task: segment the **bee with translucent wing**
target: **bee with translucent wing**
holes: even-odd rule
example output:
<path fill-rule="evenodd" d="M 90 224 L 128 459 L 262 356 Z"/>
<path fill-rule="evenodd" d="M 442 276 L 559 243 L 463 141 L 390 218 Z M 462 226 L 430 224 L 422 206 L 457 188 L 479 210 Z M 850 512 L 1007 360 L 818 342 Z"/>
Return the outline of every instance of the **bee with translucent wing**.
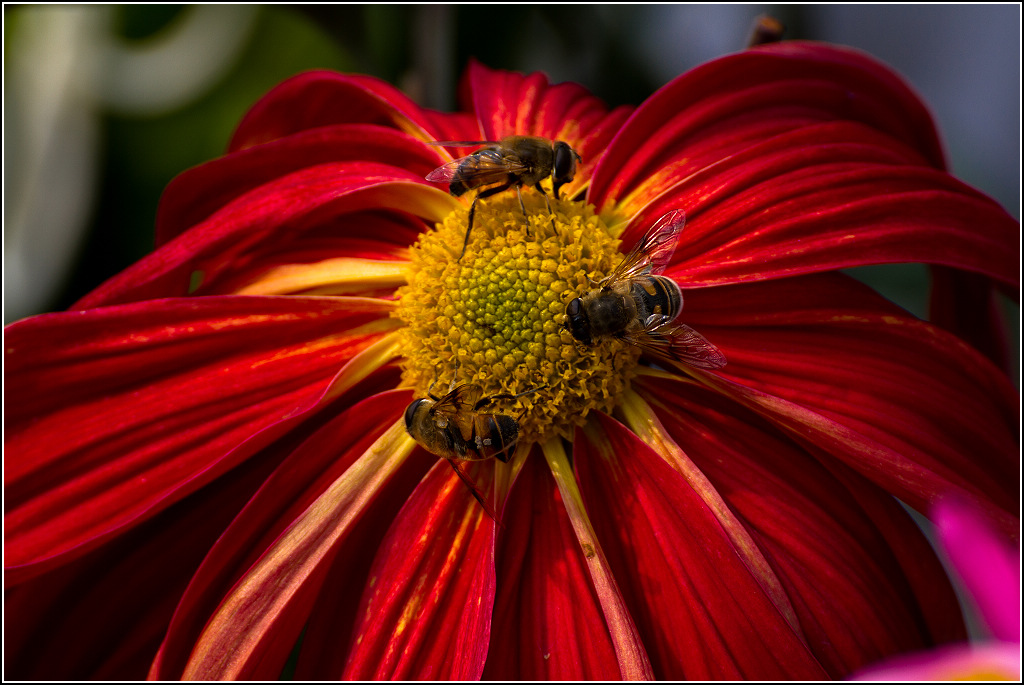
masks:
<path fill-rule="evenodd" d="M 683 298 L 681 289 L 672 279 L 659 275 L 666 268 L 674 253 L 679 236 L 685 224 L 685 213 L 681 210 L 674 210 L 660 217 L 644 236 L 607 277 L 595 283 L 595 288 L 581 297 L 573 299 L 566 308 L 566 326 L 576 341 L 589 346 L 603 338 L 612 337 L 623 340 L 661 358 L 682 362 L 698 368 L 715 369 L 725 366 L 727 360 L 720 350 L 689 326 L 673 322 L 682 310 Z"/>
<path fill-rule="evenodd" d="M 428 390 L 428 397 L 414 400 L 406 409 L 404 418 L 407 430 L 411 437 L 430 453 L 447 460 L 491 518 L 497 521 L 497 517 L 474 484 L 458 465 L 458 461 L 476 461 L 494 458 L 507 463 L 514 455 L 519 436 L 519 424 L 517 419 L 504 414 L 482 412 L 481 409 L 498 400 L 513 400 L 541 389 L 535 388 L 516 395 L 500 394 L 482 397 L 483 390 L 477 384 L 463 384 L 456 386 L 453 378 L 448 394 L 438 398 Z"/>
<path fill-rule="evenodd" d="M 473 223 L 477 201 L 515 186 L 523 214 L 527 216 L 521 193 L 522 185 L 531 185 L 544 196 L 548 211 L 552 212 L 550 204 L 540 182 L 548 176 L 552 177 L 554 197 L 558 199 L 560 186 L 573 180 L 580 157 L 567 143 L 533 136 L 509 136 L 499 141 L 439 141 L 430 144 L 450 147 L 476 145 L 488 146 L 469 155 L 452 161 L 436 169 L 426 176 L 426 180 L 434 182 L 448 182 L 451 195 L 458 197 L 473 189 L 481 189 L 471 203 L 465 240 L 459 260 L 465 253 Z"/>

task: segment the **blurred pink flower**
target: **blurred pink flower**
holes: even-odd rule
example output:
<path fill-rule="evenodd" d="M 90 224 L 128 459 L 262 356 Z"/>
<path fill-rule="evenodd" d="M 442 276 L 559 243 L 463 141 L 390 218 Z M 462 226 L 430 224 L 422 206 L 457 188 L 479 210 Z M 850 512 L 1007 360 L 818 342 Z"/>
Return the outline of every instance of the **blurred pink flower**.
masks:
<path fill-rule="evenodd" d="M 854 675 L 852 679 L 883 681 L 960 680 L 1021 680 L 1021 649 L 1020 640 L 1021 598 L 1020 554 L 997 535 L 975 510 L 959 502 L 947 500 L 939 503 L 933 512 L 940 543 L 978 611 L 981 620 L 993 639 L 982 642 L 953 645 L 885 660 Z"/>

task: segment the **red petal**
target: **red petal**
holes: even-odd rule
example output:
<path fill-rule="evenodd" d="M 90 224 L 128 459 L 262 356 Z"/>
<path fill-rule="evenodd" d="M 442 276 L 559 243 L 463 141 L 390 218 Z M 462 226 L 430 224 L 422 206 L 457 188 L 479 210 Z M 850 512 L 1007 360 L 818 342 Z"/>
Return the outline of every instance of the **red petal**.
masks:
<path fill-rule="evenodd" d="M 346 224 L 340 216 L 368 209 L 400 211 L 438 221 L 458 204 L 456 200 L 428 185 L 421 178 L 391 166 L 355 162 L 319 165 L 278 178 L 238 198 L 205 221 L 200 223 L 106 282 L 74 305 L 79 309 L 166 296 L 188 295 L 193 272 L 200 271 L 206 281 L 213 280 L 227 269 L 237 268 L 251 250 L 261 251 L 286 236 L 293 237 L 307 229 L 334 223 Z"/>
<path fill-rule="evenodd" d="M 260 455 L 118 538 L 64 566 L 12 588 L 5 594 L 4 619 L 5 676 L 27 680 L 143 680 L 170 618 L 176 601 L 208 548 L 260 484 L 274 463 Z"/>
<path fill-rule="evenodd" d="M 296 76 L 278 85 L 258 102 L 247 114 L 236 131 L 230 145 L 230 150 L 234 151 L 287 136 L 308 129 L 347 123 L 372 124 L 395 128 L 415 135 L 423 140 L 436 140 L 426 129 L 430 124 L 430 119 L 424 115 L 424 110 L 393 86 L 377 78 L 356 74 L 343 74 L 327 71 L 310 71 Z"/>
<path fill-rule="evenodd" d="M 830 149 L 809 147 L 802 153 L 824 153 L 811 165 L 782 146 L 777 154 L 770 152 L 723 180 L 720 168 L 706 184 L 699 176 L 679 185 L 650 209 L 651 214 L 679 205 L 682 198 L 701 197 L 705 202 L 689 209 L 689 224 L 671 273 L 695 286 L 750 281 L 871 264 L 895 262 L 920 262 L 942 264 L 981 273 L 1011 284 L 1018 283 L 1018 264 L 1011 252 L 1019 245 L 1019 224 L 993 202 L 943 173 L 928 168 L 839 161 Z"/>
<path fill-rule="evenodd" d="M 746 525 L 782 580 L 795 607 L 809 644 L 832 678 L 844 677 L 852 670 L 890 655 L 965 636 L 958 603 L 940 563 L 920 531 L 894 499 L 852 473 L 840 480 L 787 437 L 750 412 L 693 383 L 643 379 L 639 390 L 654 401 L 657 414 L 681 449 L 693 460 Z"/>
<path fill-rule="evenodd" d="M 256 563 L 291 523 L 295 520 L 377 440 L 402 412 L 409 401 L 409 391 L 393 391 L 370 397 L 333 418 L 295 449 L 290 443 L 274 445 L 270 450 L 287 454 L 275 471 L 267 476 L 262 485 L 224 530 L 193 576 L 179 603 L 149 676 L 159 679 L 177 679 L 181 677 L 191 651 L 208 620 L 233 587 Z M 421 460 L 411 460 L 408 467 L 403 467 L 370 509 L 372 516 L 363 515 L 370 528 L 377 536 L 384 534 L 380 521 L 389 521 L 425 470 Z M 277 677 L 272 663 L 262 663 L 266 677 Z M 276 642 L 289 646 L 294 638 L 277 634 Z M 340 611 L 340 604 L 329 603 L 332 612 Z M 356 535 L 363 544 L 377 545 L 375 540 L 368 541 Z"/>
<path fill-rule="evenodd" d="M 7 582 L 16 582 L 83 552 L 210 482 L 274 437 L 274 430 L 241 446 L 262 431 L 312 407 L 344 362 L 392 325 L 385 302 L 352 298 L 228 298 L 156 301 L 103 309 L 40 316 L 12 325 L 5 331 L 6 365 L 5 506 Z"/>
<path fill-rule="evenodd" d="M 695 286 L 749 281 L 866 264 L 913 261 L 943 264 L 986 274 L 1010 284 L 1018 284 L 1019 224 L 994 202 L 942 172 L 941 154 L 928 114 L 916 97 L 886 68 L 857 53 L 818 45 L 789 44 L 784 48 L 766 48 L 725 57 L 681 76 L 647 100 L 623 127 L 599 165 L 588 198 L 600 208 L 615 205 L 616 212 L 635 218 L 626 245 L 666 211 L 682 207 L 688 213 L 688 227 L 675 257 L 674 275 Z"/>
<path fill-rule="evenodd" d="M 595 526 L 650 655 L 656 677 L 669 679 L 820 678 L 823 672 L 748 571 L 712 513 L 677 472 L 620 424 L 598 414 L 604 437 L 588 435 L 575 443 L 574 460 L 589 513 L 593 514 Z"/>
<path fill-rule="evenodd" d="M 1007 379 L 989 362 L 966 344 L 932 325 L 907 316 L 868 289 L 840 275 L 825 275 L 689 292 L 687 320 L 725 353 L 730 363 L 717 374 L 698 374 L 710 385 L 735 398 L 840 459 L 919 511 L 924 511 L 946 491 L 960 491 L 1000 521 L 1007 530 L 1016 530 L 1019 474 L 1016 417 L 1018 395 Z"/>
<path fill-rule="evenodd" d="M 455 680 L 479 679 L 483 669 L 490 632 L 495 588 L 494 551 L 494 524 L 448 464 L 440 460 L 407 502 L 378 551 L 359 610 L 355 638 L 342 679 Z M 483 493 L 490 490 L 493 464 L 480 464 L 489 468 L 466 469 Z"/>
<path fill-rule="evenodd" d="M 932 267 L 931 272 L 931 298 L 928 320 L 947 329 L 973 345 L 1010 376 L 1013 372 L 1009 343 L 1010 337 L 1003 313 L 1002 303 L 991 281 L 976 274 L 966 273 L 943 267 Z M 1019 290 L 1005 294 L 1019 301 Z M 1019 356 L 1015 349 L 1014 356 Z"/>
<path fill-rule="evenodd" d="M 170 183 L 161 198 L 157 219 L 156 243 L 159 247 L 192 226 L 203 221 L 236 198 L 262 185 L 301 169 L 332 162 L 359 161 L 378 163 L 405 169 L 421 178 L 442 163 L 439 151 L 400 131 L 372 124 L 344 124 L 297 132 L 285 138 L 242 149 L 184 172 Z"/>
<path fill-rule="evenodd" d="M 621 107 L 609 112 L 606 104 L 575 83 L 549 85 L 546 77 L 541 73 L 523 74 L 489 69 L 478 62 L 471 60 L 467 75 L 473 107 L 480 121 L 484 140 L 497 140 L 510 135 L 534 135 L 569 143 L 584 160 L 574 181 L 566 186 L 565 196 L 572 197 L 581 188 L 586 186 L 593 170 L 608 144 L 630 112 L 630 108 Z"/>
<path fill-rule="evenodd" d="M 300 514 L 230 592 L 206 626 L 190 657 L 182 679 L 238 679 L 267 677 L 268 673 L 279 672 L 313 605 L 324 580 L 346 537 L 407 459 L 415 444 L 404 430 L 401 418 L 369 448 L 305 510 Z"/>
<path fill-rule="evenodd" d="M 819 44 L 788 42 L 726 56 L 696 68 L 670 82 L 645 101 L 623 127 L 595 175 L 589 198 L 599 207 L 620 200 L 687 146 L 714 136 L 724 143 L 716 158 L 723 159 L 768 136 L 831 120 L 852 120 L 889 136 L 895 146 L 916 149 L 933 167 L 943 167 L 941 151 L 931 119 L 921 102 L 888 68 L 858 52 Z"/>
<path fill-rule="evenodd" d="M 616 680 L 620 678 L 620 669 L 600 604 L 579 545 L 561 499 L 543 460 L 535 456 L 527 459 L 513 489 L 503 517 L 508 523 L 498 551 L 498 594 L 484 680 Z"/>

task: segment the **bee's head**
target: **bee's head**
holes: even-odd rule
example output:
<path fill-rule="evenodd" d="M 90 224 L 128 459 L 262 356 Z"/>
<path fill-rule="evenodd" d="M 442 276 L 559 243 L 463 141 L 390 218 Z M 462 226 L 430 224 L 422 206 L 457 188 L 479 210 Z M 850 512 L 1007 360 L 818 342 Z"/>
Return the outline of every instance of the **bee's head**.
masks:
<path fill-rule="evenodd" d="M 553 193 L 557 199 L 559 196 L 559 188 L 566 183 L 572 181 L 575 175 L 577 163 L 582 161 L 578 153 L 563 141 L 555 141 L 554 146 Z"/>
<path fill-rule="evenodd" d="M 568 305 L 566 309 L 566 322 L 562 324 L 572 335 L 575 339 L 587 345 L 592 345 L 592 339 L 590 329 L 590 323 L 583 306 L 581 298 L 575 298 Z"/>
<path fill-rule="evenodd" d="M 405 412 L 404 418 L 407 431 L 410 431 L 419 408 L 424 402 L 430 402 L 425 398 L 415 400 L 409 404 Z"/>

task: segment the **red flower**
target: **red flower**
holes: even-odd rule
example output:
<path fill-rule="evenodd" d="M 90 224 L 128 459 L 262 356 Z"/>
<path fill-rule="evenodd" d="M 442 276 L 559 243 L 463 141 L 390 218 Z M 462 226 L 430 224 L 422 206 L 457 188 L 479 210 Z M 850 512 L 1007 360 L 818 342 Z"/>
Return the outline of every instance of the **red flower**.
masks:
<path fill-rule="evenodd" d="M 918 510 L 950 492 L 972 502 L 1005 533 L 1018 530 L 1017 393 L 998 366 L 992 287 L 1017 288 L 1019 225 L 992 201 L 947 175 L 931 120 L 917 98 L 888 70 L 857 52 L 789 42 L 715 60 L 672 81 L 635 110 L 610 110 L 578 86 L 469 66 L 462 113 L 425 111 L 388 85 L 368 77 L 316 72 L 294 77 L 271 92 L 243 119 L 227 156 L 182 174 L 166 191 L 157 221 L 158 250 L 84 298 L 69 312 L 33 317 L 6 329 L 6 674 L 19 678 L 276 678 L 292 654 L 301 678 L 836 678 L 883 657 L 964 637 L 959 610 L 941 566 L 896 497 Z M 724 369 L 636 365 L 638 349 L 613 339 L 586 349 L 562 329 L 566 304 L 614 266 L 657 217 L 684 208 L 688 222 L 665 274 L 684 287 L 684 320 L 726 354 Z M 510 464 L 483 463 L 469 475 L 499 508 L 503 527 L 491 520 L 444 461 L 416 446 L 402 423 L 408 402 L 454 380 L 478 383 L 486 393 L 535 391 L 500 411 L 520 417 L 521 448 Z M 514 133 L 567 141 L 583 160 L 549 215 L 538 192 L 524 188 L 528 227 L 513 190 L 479 202 L 467 255 L 458 260 L 471 194 L 457 200 L 423 177 L 451 158 L 431 141 L 495 140 Z M 926 262 L 936 267 L 936 324 L 916 319 L 837 270 L 884 262 Z"/>

